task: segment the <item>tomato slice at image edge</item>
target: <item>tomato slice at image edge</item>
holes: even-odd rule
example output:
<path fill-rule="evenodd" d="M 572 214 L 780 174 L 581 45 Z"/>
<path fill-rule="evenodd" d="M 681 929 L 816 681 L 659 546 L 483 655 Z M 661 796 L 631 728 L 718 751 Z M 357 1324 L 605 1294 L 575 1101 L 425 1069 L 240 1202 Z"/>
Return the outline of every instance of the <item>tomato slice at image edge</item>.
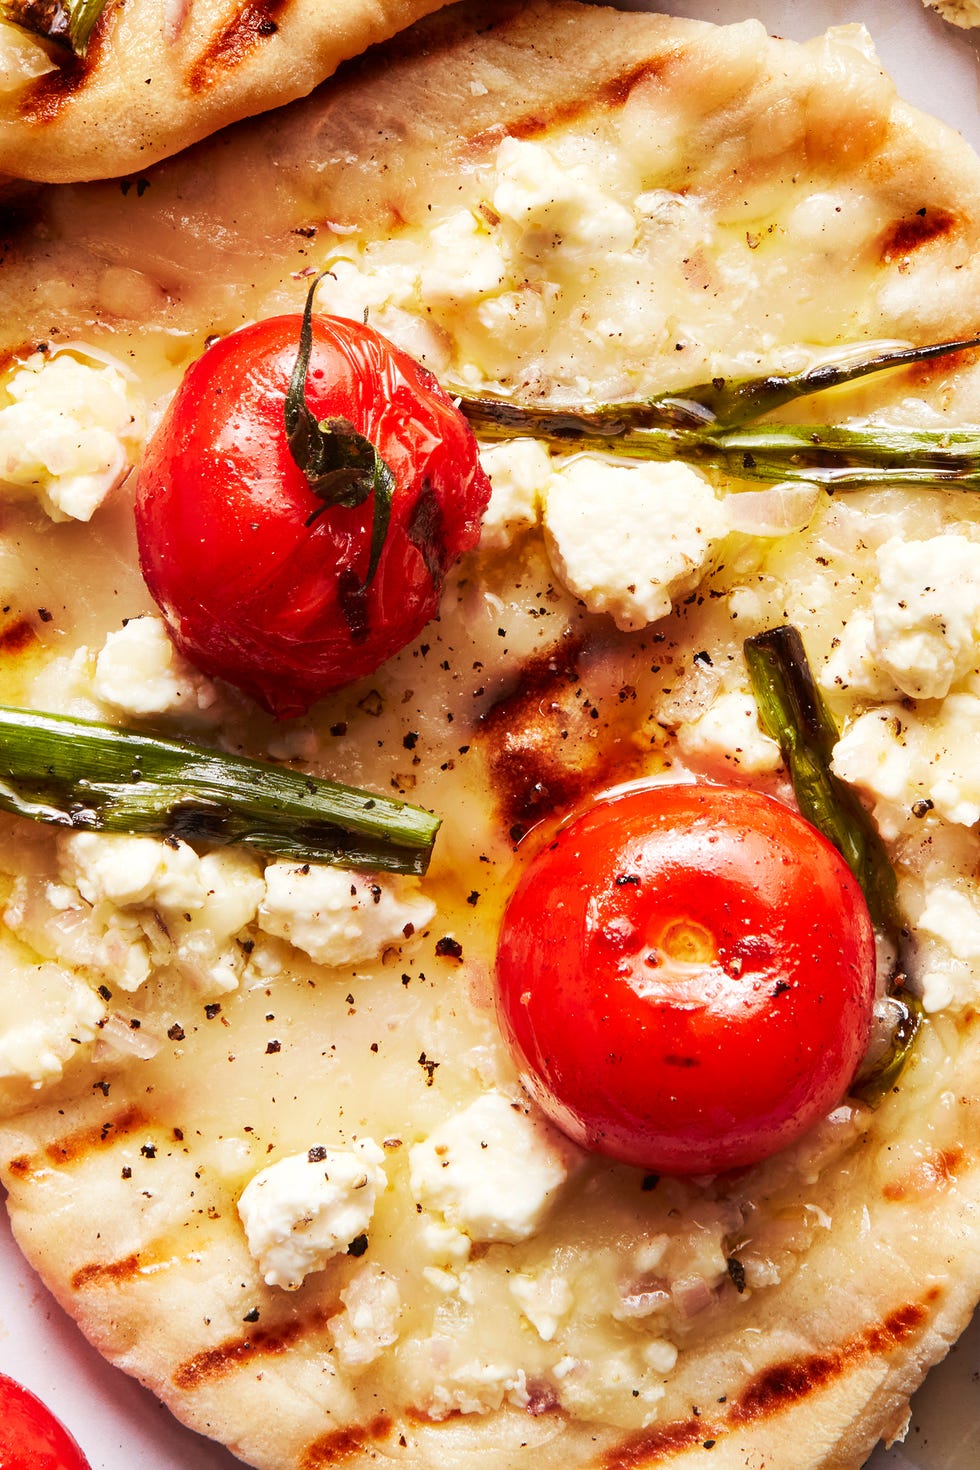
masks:
<path fill-rule="evenodd" d="M 756 1163 L 801 1136 L 841 1100 L 868 1045 L 875 988 L 875 936 L 861 890 L 838 850 L 795 812 L 757 791 L 701 783 L 644 785 L 609 794 L 562 828 L 529 864 L 507 906 L 497 955 L 498 1016 L 528 1088 L 551 1119 L 579 1144 L 658 1173 L 707 1174 Z"/>
<path fill-rule="evenodd" d="M 90 1470 L 90 1466 L 75 1439 L 33 1393 L 5 1375 L 0 1374 L 0 1470 Z"/>

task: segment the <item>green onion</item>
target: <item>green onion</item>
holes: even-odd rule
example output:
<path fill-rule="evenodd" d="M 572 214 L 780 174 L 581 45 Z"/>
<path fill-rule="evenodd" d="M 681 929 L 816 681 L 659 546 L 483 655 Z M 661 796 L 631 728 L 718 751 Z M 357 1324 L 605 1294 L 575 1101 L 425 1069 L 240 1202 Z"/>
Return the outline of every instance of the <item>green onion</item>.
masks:
<path fill-rule="evenodd" d="M 905 976 L 898 967 L 909 940 L 898 906 L 896 875 L 873 820 L 852 789 L 831 771 L 831 758 L 839 731 L 814 681 L 799 632 L 789 625 L 772 628 L 745 641 L 744 652 L 762 726 L 779 744 L 801 812 L 841 852 L 862 888 L 874 925 L 894 949 L 896 967 L 889 994 L 876 1004 L 876 1012 L 889 1022 L 889 1040 L 884 1049 L 856 1078 L 851 1093 L 869 1106 L 877 1106 L 891 1088 L 908 1058 L 922 1016 L 918 1000 L 903 989 Z"/>
<path fill-rule="evenodd" d="M 980 488 L 980 428 L 938 431 L 885 428 L 877 426 L 841 427 L 823 423 L 746 425 L 785 403 L 889 369 L 980 347 L 980 337 L 913 348 L 889 350 L 859 360 L 852 356 L 794 375 L 774 375 L 730 381 L 723 379 L 643 400 L 583 407 L 527 404 L 502 396 L 472 394 L 454 384 L 449 388 L 477 433 L 486 440 L 532 435 L 565 450 L 590 450 L 650 460 L 683 459 L 741 479 L 771 483 L 788 480 L 822 484 L 834 490 L 850 490 L 876 484 L 954 484 L 959 488 Z"/>
<path fill-rule="evenodd" d="M 900 950 L 904 936 L 897 898 L 897 880 L 885 847 L 872 818 L 853 789 L 832 772 L 831 761 L 839 731 L 814 681 L 799 632 L 790 625 L 774 627 L 746 640 L 744 652 L 763 729 L 778 742 L 794 788 L 801 813 L 839 849 L 860 884 L 875 926 Z"/>
<path fill-rule="evenodd" d="M 3 0 L 0 11 L 6 20 L 47 40 L 53 41 L 69 48 L 78 56 L 84 56 L 95 25 L 106 5 L 106 0 Z"/>
<path fill-rule="evenodd" d="M 242 845 L 276 856 L 343 866 L 413 874 L 425 873 L 440 820 L 419 808 L 344 785 L 190 744 L 58 715 L 0 706 L 0 810 L 73 830 L 173 836 L 193 844 Z"/>
<path fill-rule="evenodd" d="M 889 995 L 875 1005 L 876 1013 L 881 1009 L 882 1014 L 878 1019 L 888 1019 L 888 1041 L 880 1055 L 860 1069 L 850 1093 L 870 1107 L 876 1107 L 891 1089 L 904 1067 L 909 1055 L 921 1021 L 921 1003 L 907 993 Z"/>

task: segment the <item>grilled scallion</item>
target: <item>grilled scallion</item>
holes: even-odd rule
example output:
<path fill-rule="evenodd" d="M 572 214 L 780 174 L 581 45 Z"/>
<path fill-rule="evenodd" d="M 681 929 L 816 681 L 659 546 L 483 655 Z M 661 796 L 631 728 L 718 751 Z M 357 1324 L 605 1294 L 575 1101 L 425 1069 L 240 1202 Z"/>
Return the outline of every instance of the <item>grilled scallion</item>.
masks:
<path fill-rule="evenodd" d="M 744 652 L 762 726 L 779 744 L 802 814 L 838 848 L 861 885 L 874 925 L 900 950 L 903 937 L 895 873 L 877 828 L 853 789 L 834 774 L 831 768 L 832 750 L 839 737 L 835 722 L 815 683 L 799 633 L 792 625 L 777 626 L 746 640 Z"/>
<path fill-rule="evenodd" d="M 273 855 L 344 866 L 417 874 L 425 872 L 440 820 L 418 807 L 258 761 L 186 743 L 63 716 L 0 706 L 0 810 L 73 830 L 174 836 L 192 843 L 247 846 Z"/>
<path fill-rule="evenodd" d="M 84 56 L 95 25 L 108 0 L 3 0 L 0 11 L 6 20 L 45 39 L 69 48 L 78 56 Z"/>
<path fill-rule="evenodd" d="M 877 425 L 836 426 L 823 423 L 791 424 L 754 422 L 784 404 L 876 373 L 980 347 L 980 338 L 966 338 L 915 348 L 890 349 L 865 357 L 848 356 L 801 373 L 715 381 L 647 399 L 594 406 L 529 404 L 501 395 L 476 396 L 451 384 L 450 388 L 477 433 L 486 440 L 531 435 L 566 450 L 590 450 L 650 460 L 682 459 L 742 479 L 772 483 L 786 480 L 807 481 L 843 491 L 881 484 L 955 485 L 960 488 L 980 488 L 980 427 L 942 431 L 888 428 Z"/>

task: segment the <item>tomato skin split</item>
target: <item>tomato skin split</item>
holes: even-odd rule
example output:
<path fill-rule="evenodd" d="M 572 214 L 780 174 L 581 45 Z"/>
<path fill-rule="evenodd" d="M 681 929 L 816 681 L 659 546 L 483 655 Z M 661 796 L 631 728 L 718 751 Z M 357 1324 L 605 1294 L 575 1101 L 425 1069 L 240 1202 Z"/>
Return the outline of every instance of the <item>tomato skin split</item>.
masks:
<path fill-rule="evenodd" d="M 531 861 L 506 906 L 496 972 L 498 1016 L 529 1090 L 552 1120 L 579 1144 L 644 1169 L 675 1174 L 711 1174 L 756 1163 L 798 1138 L 840 1102 L 868 1045 L 875 989 L 875 936 L 860 887 L 836 849 L 794 811 L 754 791 L 699 783 L 634 787 L 604 796 L 562 828 Z"/>
<path fill-rule="evenodd" d="M 306 401 L 316 420 L 345 419 L 373 443 L 395 476 L 390 524 L 376 573 L 361 596 L 370 560 L 373 495 L 358 506 L 323 506 L 289 452 L 283 407 L 299 344 L 301 317 L 284 316 L 261 321 L 214 343 L 189 369 L 147 450 L 137 485 L 136 520 L 142 572 L 179 648 L 196 666 L 241 688 L 280 717 L 302 714 L 319 697 L 370 672 L 413 639 L 437 612 L 444 575 L 461 554 L 475 545 L 490 491 L 471 429 L 430 373 L 368 326 L 332 316 L 314 316 L 312 353 L 306 383 Z"/>
<path fill-rule="evenodd" d="M 90 1470 L 89 1464 L 75 1440 L 35 1395 L 5 1375 L 0 1374 L 0 1470 Z"/>

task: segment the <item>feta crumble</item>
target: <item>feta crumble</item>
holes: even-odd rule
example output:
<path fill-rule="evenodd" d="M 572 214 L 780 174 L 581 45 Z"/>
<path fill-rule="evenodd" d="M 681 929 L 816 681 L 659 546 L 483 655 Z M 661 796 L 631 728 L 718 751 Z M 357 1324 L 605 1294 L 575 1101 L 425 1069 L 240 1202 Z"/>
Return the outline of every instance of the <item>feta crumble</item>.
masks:
<path fill-rule="evenodd" d="M 10 930 L 46 958 L 82 968 L 128 992 L 136 991 L 154 970 L 171 966 L 204 995 L 224 993 L 238 987 L 246 958 L 234 939 L 253 920 L 265 887 L 258 864 L 245 851 L 229 849 L 200 856 L 186 844 L 142 836 L 80 832 L 65 834 L 57 840 L 58 883 L 18 876 L 2 916 Z"/>
<path fill-rule="evenodd" d="M 480 455 L 482 465 L 491 482 L 492 494 L 482 524 L 480 545 L 482 550 L 506 550 L 521 532 L 533 528 L 539 520 L 541 492 L 551 473 L 551 458 L 546 448 L 538 441 L 531 439 L 516 439 L 481 448 Z"/>
<path fill-rule="evenodd" d="M 88 521 L 113 487 L 124 477 L 133 462 L 133 454 L 145 433 L 143 409 L 123 372 L 110 364 L 94 366 L 64 353 L 49 355 L 36 353 L 24 361 L 5 386 L 10 403 L 0 409 L 0 484 L 33 492 L 51 519 Z"/>
<path fill-rule="evenodd" d="M 779 744 L 760 729 L 756 704 L 751 694 L 733 691 L 719 695 L 699 717 L 680 726 L 677 732 L 678 745 L 683 755 L 699 766 L 734 768 L 747 775 L 759 775 L 777 771 L 782 763 Z"/>
<path fill-rule="evenodd" d="M 691 468 L 679 462 L 621 466 L 590 456 L 579 456 L 552 473 L 544 492 L 544 526 L 552 561 L 559 579 L 592 611 L 610 613 L 619 629 L 639 629 L 668 615 L 675 598 L 692 590 L 703 576 L 717 544 L 726 533 L 727 525 L 722 503 L 711 485 Z"/>
<path fill-rule="evenodd" d="M 943 701 L 936 714 L 925 715 L 888 703 L 858 716 L 845 730 L 833 751 L 833 769 L 843 779 L 866 790 L 876 798 L 914 813 L 920 802 L 931 803 L 929 809 L 947 821 L 969 827 L 980 821 L 980 769 L 973 755 L 980 736 L 980 697 L 967 693 L 953 693 Z"/>
<path fill-rule="evenodd" d="M 420 893 L 416 879 L 377 876 L 319 865 L 276 862 L 265 869 L 266 893 L 258 912 L 258 924 L 266 934 L 286 940 L 309 955 L 317 964 L 342 967 L 376 958 L 390 945 L 401 943 L 416 930 L 424 928 L 435 915 L 435 905 Z"/>
<path fill-rule="evenodd" d="M 447 1222 L 474 1240 L 517 1242 L 531 1237 L 539 1228 L 562 1186 L 584 1157 L 574 1145 L 538 1115 L 499 1092 L 488 1092 L 436 1128 L 428 1138 L 412 1147 L 409 1154 L 411 1188 L 416 1202 L 442 1215 Z"/>
<path fill-rule="evenodd" d="M 60 1078 L 67 1062 L 84 1046 L 96 1039 L 105 1016 L 105 1006 L 89 986 L 61 967 L 47 963 L 31 967 L 28 975 L 9 955 L 5 955 L 0 994 L 0 1080 L 26 1082 L 35 1090 Z M 30 1008 L 24 1011 L 22 986 L 26 983 L 31 1000 Z"/>
<path fill-rule="evenodd" d="M 518 1275 L 510 1280 L 510 1291 L 521 1308 L 523 1314 L 534 1328 L 541 1340 L 547 1342 L 553 1340 L 560 1326 L 571 1310 L 574 1303 L 574 1296 L 569 1282 L 556 1272 L 547 1270 L 537 1275 Z"/>
<path fill-rule="evenodd" d="M 493 209 L 499 216 L 522 227 L 520 249 L 531 258 L 549 253 L 560 245 L 564 257 L 579 250 L 624 252 L 632 248 L 638 233 L 638 221 L 631 211 L 602 191 L 597 178 L 582 166 L 566 167 L 541 143 L 507 136 L 501 143 L 496 154 L 496 182 L 492 197 Z"/>
<path fill-rule="evenodd" d="M 396 1279 L 377 1265 L 369 1264 L 359 1271 L 339 1296 L 345 1310 L 330 1319 L 328 1326 L 333 1339 L 334 1353 L 345 1368 L 353 1369 L 368 1366 L 397 1340 L 401 1298 Z"/>
<path fill-rule="evenodd" d="M 162 619 L 152 614 L 129 619 L 120 630 L 110 633 L 96 660 L 93 688 L 96 697 L 124 713 L 137 716 L 204 711 L 213 705 L 217 697 L 213 682 L 196 671 L 174 646 Z"/>
<path fill-rule="evenodd" d="M 922 0 L 937 11 L 944 19 L 961 28 L 980 27 L 980 0 Z"/>
<path fill-rule="evenodd" d="M 901 694 L 918 699 L 940 699 L 977 667 L 980 636 L 980 545 L 962 534 L 941 534 L 925 540 L 890 539 L 877 550 L 878 575 L 869 610 L 852 615 L 825 672 L 822 682 L 885 698 Z"/>
<path fill-rule="evenodd" d="M 372 1139 L 362 1139 L 347 1149 L 312 1148 L 306 1153 L 284 1157 L 256 1174 L 239 1197 L 238 1208 L 250 1251 L 259 1266 L 266 1284 L 292 1291 L 298 1289 L 307 1275 L 324 1268 L 333 1257 L 344 1251 L 369 1226 L 378 1196 L 387 1186 L 382 1150 Z"/>

